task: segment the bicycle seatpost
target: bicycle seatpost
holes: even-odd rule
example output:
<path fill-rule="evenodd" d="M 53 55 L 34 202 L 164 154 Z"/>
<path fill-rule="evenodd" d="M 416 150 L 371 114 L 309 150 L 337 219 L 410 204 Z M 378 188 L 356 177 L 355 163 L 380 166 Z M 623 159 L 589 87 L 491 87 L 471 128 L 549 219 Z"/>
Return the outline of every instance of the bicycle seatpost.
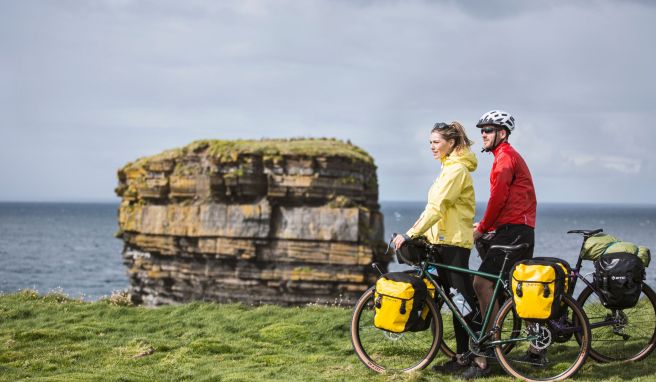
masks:
<path fill-rule="evenodd" d="M 593 230 L 571 230 L 566 233 L 571 234 L 580 234 L 583 236 L 583 240 L 581 246 L 575 269 L 578 272 L 581 268 L 583 259 L 581 256 L 585 243 L 589 238 L 594 236 L 599 233 L 603 232 L 603 229 L 595 229 Z"/>
<path fill-rule="evenodd" d="M 504 261 L 502 265 L 502 272 L 505 271 L 506 265 L 510 257 L 510 254 L 517 250 L 524 249 L 529 247 L 529 243 L 523 243 L 515 245 L 494 245 L 490 247 L 490 250 L 494 249 L 498 249 L 504 252 L 505 256 L 504 257 Z M 518 237 L 513 243 L 518 241 Z"/>
<path fill-rule="evenodd" d="M 503 264 L 502 262 L 501 273 L 503 274 L 506 270 L 507 264 L 510 258 L 510 255 L 512 251 L 504 251 L 505 254 Z"/>

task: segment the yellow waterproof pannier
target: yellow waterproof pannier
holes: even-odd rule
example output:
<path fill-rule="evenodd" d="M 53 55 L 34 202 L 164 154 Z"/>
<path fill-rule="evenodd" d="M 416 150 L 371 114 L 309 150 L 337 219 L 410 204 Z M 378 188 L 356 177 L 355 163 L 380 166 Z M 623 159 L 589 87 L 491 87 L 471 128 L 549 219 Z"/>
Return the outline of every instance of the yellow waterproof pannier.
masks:
<path fill-rule="evenodd" d="M 392 272 L 382 276 L 377 280 L 375 288 L 375 307 L 374 326 L 380 329 L 392 332 L 399 333 L 412 330 L 420 324 L 422 316 L 424 304 L 427 294 L 427 285 L 422 278 L 412 274 L 404 272 Z M 428 318 L 428 309 L 425 315 Z"/>
<path fill-rule="evenodd" d="M 569 277 L 569 264 L 563 260 L 552 258 L 534 258 L 516 263 L 511 271 L 511 285 L 516 312 L 519 317 L 525 319 L 544 320 L 559 317 L 561 309 L 563 296 L 568 293 Z"/>

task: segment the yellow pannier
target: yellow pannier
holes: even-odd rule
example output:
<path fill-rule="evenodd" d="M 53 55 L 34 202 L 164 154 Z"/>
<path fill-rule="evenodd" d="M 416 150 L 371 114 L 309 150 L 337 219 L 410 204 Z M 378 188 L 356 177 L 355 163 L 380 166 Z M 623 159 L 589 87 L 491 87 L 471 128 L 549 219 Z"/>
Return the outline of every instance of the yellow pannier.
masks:
<path fill-rule="evenodd" d="M 424 315 L 423 309 L 426 297 L 428 293 L 426 282 L 421 278 L 415 275 L 404 272 L 392 272 L 382 276 L 377 280 L 375 288 L 375 309 L 374 326 L 380 329 L 392 332 L 399 333 L 415 329 L 421 323 L 422 315 L 428 317 L 428 309 Z"/>
<path fill-rule="evenodd" d="M 511 285 L 516 312 L 519 317 L 525 319 L 545 320 L 558 317 L 562 306 L 562 300 L 567 291 L 569 281 L 568 264 L 562 260 L 550 258 L 534 258 L 516 263 L 511 271 Z"/>

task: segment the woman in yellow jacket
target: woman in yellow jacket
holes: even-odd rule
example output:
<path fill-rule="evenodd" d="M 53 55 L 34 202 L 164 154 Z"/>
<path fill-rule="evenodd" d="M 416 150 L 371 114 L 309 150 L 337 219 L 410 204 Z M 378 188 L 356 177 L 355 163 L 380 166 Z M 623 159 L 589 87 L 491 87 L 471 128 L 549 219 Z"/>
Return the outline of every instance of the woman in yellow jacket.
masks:
<path fill-rule="evenodd" d="M 414 225 L 403 235 L 396 236 L 393 242 L 398 250 L 408 237 L 412 238 L 423 235 L 433 244 L 437 244 L 439 249 L 438 262 L 468 269 L 470 253 L 473 243 L 473 220 L 475 212 L 475 202 L 472 178 L 470 174 L 477 168 L 477 159 L 469 148 L 473 143 L 467 136 L 462 125 L 455 121 L 449 124 L 437 122 L 430 133 L 430 145 L 434 158 L 441 161 L 442 170 L 428 192 L 428 201 L 424 211 Z M 439 277 L 447 292 L 452 288 L 457 289 L 464 297 L 470 307 L 477 307 L 471 276 L 466 274 L 439 270 Z M 454 317 L 453 323 L 457 346 L 457 357 L 440 366 L 433 367 L 434 370 L 444 372 L 458 372 L 469 366 L 470 360 L 461 356 L 468 351 L 468 334 Z M 466 318 L 475 330 L 481 330 L 471 320 L 471 312 Z"/>

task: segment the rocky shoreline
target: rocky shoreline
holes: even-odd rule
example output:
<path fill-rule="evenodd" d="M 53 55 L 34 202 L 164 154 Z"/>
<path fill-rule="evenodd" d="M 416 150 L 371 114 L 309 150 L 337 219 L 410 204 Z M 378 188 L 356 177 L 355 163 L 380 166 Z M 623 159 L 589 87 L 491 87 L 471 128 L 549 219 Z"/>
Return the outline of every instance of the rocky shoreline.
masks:
<path fill-rule="evenodd" d="M 119 210 L 119 236 L 124 242 L 123 258 L 129 273 L 131 298 L 138 303 L 157 305 L 197 300 L 292 305 L 315 303 L 352 302 L 375 280 L 376 274 L 370 265 L 374 260 L 385 266 L 389 260 L 384 254 L 383 219 L 379 209 L 376 170 L 373 160 L 366 152 L 348 143 L 332 139 L 297 139 L 293 140 L 231 141 L 201 141 L 127 164 L 118 171 L 119 184 L 115 192 L 122 198 Z"/>

